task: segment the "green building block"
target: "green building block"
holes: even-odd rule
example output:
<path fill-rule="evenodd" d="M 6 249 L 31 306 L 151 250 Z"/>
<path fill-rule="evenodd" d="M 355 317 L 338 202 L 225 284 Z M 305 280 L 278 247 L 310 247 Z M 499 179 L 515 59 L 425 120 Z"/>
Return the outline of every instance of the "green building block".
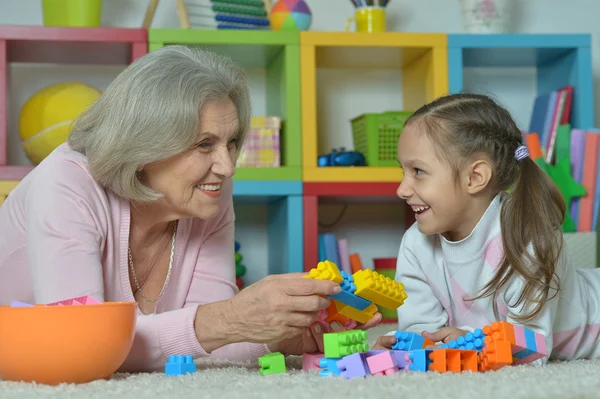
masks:
<path fill-rule="evenodd" d="M 366 341 L 368 337 L 368 333 L 366 331 L 358 330 L 353 330 L 349 331 L 345 331 L 336 333 L 324 333 L 324 348 L 325 352 L 324 354 L 325 358 L 338 358 L 350 355 L 355 353 L 368 351 L 369 347 Z"/>
<path fill-rule="evenodd" d="M 279 352 L 274 352 L 262 356 L 258 359 L 258 363 L 260 367 L 260 375 L 262 376 L 269 375 L 273 374 L 286 373 L 286 368 L 284 356 Z"/>

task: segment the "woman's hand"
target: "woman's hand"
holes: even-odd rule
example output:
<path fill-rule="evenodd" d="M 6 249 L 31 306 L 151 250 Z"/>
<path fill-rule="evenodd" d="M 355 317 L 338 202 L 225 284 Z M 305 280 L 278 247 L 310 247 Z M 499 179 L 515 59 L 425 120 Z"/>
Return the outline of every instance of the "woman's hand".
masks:
<path fill-rule="evenodd" d="M 319 311 L 329 306 L 330 300 L 327 295 L 339 293 L 341 289 L 340 285 L 332 281 L 302 278 L 306 273 L 291 273 L 280 275 L 271 275 L 247 287 L 235 296 L 229 300 L 229 309 L 225 316 L 229 331 L 235 337 L 233 341 L 242 342 L 271 343 L 283 341 L 293 338 L 301 338 L 306 328 L 316 321 Z"/>
<path fill-rule="evenodd" d="M 327 325 L 330 327 L 326 330 L 321 323 L 316 323 L 305 329 L 304 333 L 299 336 L 293 337 L 274 344 L 270 344 L 269 347 L 273 352 L 278 351 L 285 355 L 301 355 L 305 353 L 324 353 L 324 343 L 323 334 L 329 332 L 340 332 L 347 329 L 340 323 L 335 321 Z M 382 318 L 382 316 L 378 311 L 371 320 L 364 324 L 358 324 L 352 330 L 367 330 L 378 325 Z"/>

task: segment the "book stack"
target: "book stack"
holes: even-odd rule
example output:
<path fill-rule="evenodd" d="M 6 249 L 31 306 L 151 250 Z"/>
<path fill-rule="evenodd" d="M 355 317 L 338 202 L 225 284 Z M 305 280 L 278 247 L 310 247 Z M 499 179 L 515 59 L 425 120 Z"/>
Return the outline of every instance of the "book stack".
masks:
<path fill-rule="evenodd" d="M 229 29 L 270 30 L 270 24 L 265 4 L 262 0 L 186 0 L 185 2 L 191 27 L 198 29 Z"/>
<path fill-rule="evenodd" d="M 528 132 L 523 132 L 531 156 L 553 179 L 563 194 L 567 207 L 567 218 L 563 226 L 563 232 L 598 232 L 598 219 L 600 215 L 600 186 L 598 170 L 600 166 L 600 129 L 583 129 L 571 126 L 570 119 L 573 94 L 573 87 L 568 86 L 536 97 Z"/>
<path fill-rule="evenodd" d="M 327 233 L 318 235 L 318 256 L 319 262 L 328 260 L 338 265 L 341 270 L 349 274 L 353 274 L 357 271 L 362 270 L 363 266 L 360 258 L 357 253 L 349 254 L 348 240 L 344 238 L 337 239 L 333 233 Z"/>

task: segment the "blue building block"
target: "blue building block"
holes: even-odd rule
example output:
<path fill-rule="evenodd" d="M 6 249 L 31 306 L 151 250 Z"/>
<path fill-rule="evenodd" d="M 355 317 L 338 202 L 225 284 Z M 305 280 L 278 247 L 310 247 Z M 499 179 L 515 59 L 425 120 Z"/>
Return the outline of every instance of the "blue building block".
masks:
<path fill-rule="evenodd" d="M 187 356 L 181 355 L 172 355 L 168 357 L 168 361 L 165 365 L 165 374 L 169 376 L 176 376 L 195 373 L 197 369 L 196 365 L 193 361 L 192 356 L 188 355 Z"/>
<path fill-rule="evenodd" d="M 446 344 L 442 344 L 441 348 L 455 349 L 468 350 L 475 350 L 479 353 L 485 345 L 484 340 L 486 336 L 481 329 L 477 329 L 472 333 L 468 333 L 464 336 L 462 336 L 455 340 L 452 340 Z"/>
<path fill-rule="evenodd" d="M 410 362 L 408 366 L 409 370 L 416 371 L 427 372 L 432 361 L 430 360 L 429 356 L 432 350 L 417 349 L 419 350 L 414 350 L 408 353 L 409 360 Z"/>
<path fill-rule="evenodd" d="M 397 342 L 392 346 L 392 350 L 411 351 L 423 348 L 424 342 L 424 338 L 419 334 L 410 332 L 400 331 L 396 331 L 395 335 Z"/>
<path fill-rule="evenodd" d="M 344 280 L 339 284 L 342 288 L 342 292 L 334 295 L 329 295 L 329 297 L 334 299 L 345 304 L 353 307 L 359 310 L 363 310 L 370 306 L 372 302 L 358 296 L 354 294 L 356 287 L 353 276 L 341 270 L 341 274 Z"/>
<path fill-rule="evenodd" d="M 333 375 L 334 376 L 339 376 L 341 373 L 337 365 L 337 361 L 342 359 L 342 357 L 338 358 L 323 358 L 319 359 L 320 375 L 321 377 L 325 377 Z"/>

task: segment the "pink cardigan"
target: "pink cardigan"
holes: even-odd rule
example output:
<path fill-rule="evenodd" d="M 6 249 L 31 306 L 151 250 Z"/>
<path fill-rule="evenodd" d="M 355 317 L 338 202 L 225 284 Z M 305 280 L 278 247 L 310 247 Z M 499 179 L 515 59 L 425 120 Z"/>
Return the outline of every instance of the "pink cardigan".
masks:
<path fill-rule="evenodd" d="M 88 294 L 101 301 L 135 301 L 130 286 L 127 256 L 130 216 L 130 203 L 99 186 L 88 171 L 86 157 L 63 144 L 22 180 L 0 208 L 0 305 L 6 305 L 15 300 L 31 303 L 46 303 Z M 234 243 L 234 213 L 232 199 L 232 180 L 223 186 L 222 212 L 212 220 L 188 219 L 180 220 L 177 233 L 173 270 L 169 284 L 157 307 L 156 315 L 144 315 L 138 311 L 136 334 L 132 350 L 120 371 L 149 371 L 162 369 L 168 355 L 178 354 L 234 360 L 253 360 L 269 351 L 266 345 L 243 343 L 229 345 L 207 354 L 197 340 L 194 330 L 195 313 L 199 305 L 230 298 L 238 292 L 235 282 Z"/>

